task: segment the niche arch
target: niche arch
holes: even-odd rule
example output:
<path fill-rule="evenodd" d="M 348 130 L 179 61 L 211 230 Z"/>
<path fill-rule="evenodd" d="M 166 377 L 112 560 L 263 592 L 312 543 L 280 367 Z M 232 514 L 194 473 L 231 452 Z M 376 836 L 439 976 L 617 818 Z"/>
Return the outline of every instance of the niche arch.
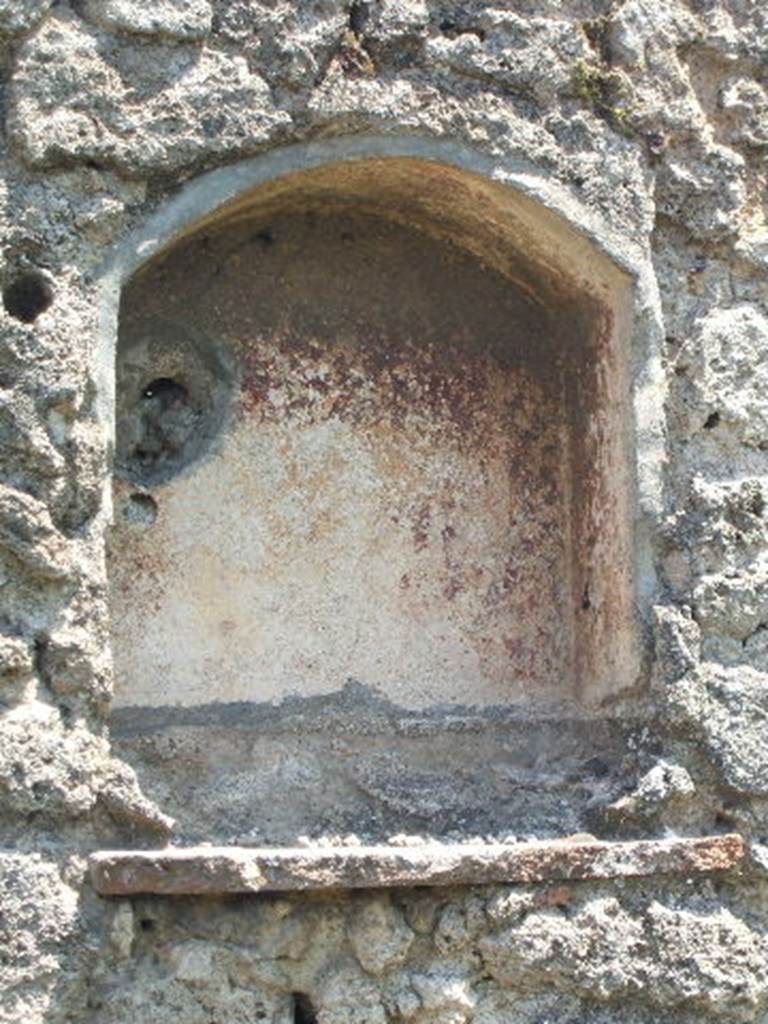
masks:
<path fill-rule="evenodd" d="M 210 835 L 222 811 L 222 779 L 243 778 L 242 752 L 228 762 L 232 731 L 251 721 L 267 754 L 264 767 L 252 767 L 246 817 L 271 793 L 275 737 L 309 728 L 302 702 L 320 719 L 330 714 L 328 749 L 313 761 L 344 773 L 333 753 L 333 730 L 386 734 L 398 714 L 427 717 L 432 735 L 477 713 L 477 722 L 591 719 L 605 701 L 636 691 L 644 677 L 643 619 L 655 587 L 649 538 L 659 506 L 660 441 L 658 332 L 652 274 L 632 240 L 618 238 L 533 169 L 505 167 L 461 145 L 417 138 L 357 137 L 286 148 L 194 180 L 127 241 L 105 272 L 102 283 L 101 411 L 115 447 L 113 528 L 108 557 L 116 686 L 114 715 L 131 761 L 153 766 L 144 781 L 168 774 L 157 751 L 146 758 L 145 737 L 179 729 L 206 730 L 207 753 L 196 746 L 194 835 Z M 334 822 L 360 816 L 359 794 L 316 777 L 271 835 L 281 841 L 321 817 L 320 787 L 333 792 Z M 549 756 L 551 744 L 526 727 L 513 743 Z M 596 733 L 585 727 L 568 756 L 587 757 Z M 185 776 L 175 779 L 176 816 L 188 819 Z M 201 767 L 210 779 L 210 801 L 202 797 Z M 467 784 L 467 805 L 483 803 Z M 449 741 L 451 764 L 461 751 Z"/>
<path fill-rule="evenodd" d="M 313 246 L 313 255 L 299 271 L 307 283 L 307 302 L 317 307 L 325 283 L 330 290 L 334 272 L 322 262 L 323 234 L 338 226 L 336 243 L 350 252 L 339 272 L 350 276 L 362 246 L 361 260 L 370 262 L 377 243 L 390 246 L 393 273 L 400 258 L 413 260 L 411 268 L 392 282 L 391 307 L 395 333 L 408 334 L 403 298 L 410 304 L 415 335 L 428 329 L 425 317 L 439 314 L 439 267 L 425 287 L 432 290 L 432 309 L 418 307 L 418 282 L 409 297 L 401 295 L 409 274 L 417 278 L 428 260 L 452 257 L 464 265 L 446 273 L 446 287 L 452 291 L 473 266 L 494 279 L 494 285 L 458 298 L 444 294 L 455 322 L 462 317 L 462 301 L 474 333 L 487 331 L 487 343 L 519 383 L 496 402 L 528 407 L 511 426 L 520 436 L 500 457 L 514 460 L 512 474 L 523 475 L 522 486 L 535 494 L 508 514 L 528 521 L 509 530 L 509 560 L 502 566 L 498 551 L 473 550 L 467 537 L 464 551 L 452 557 L 467 564 L 441 574 L 417 558 L 412 571 L 430 592 L 422 597 L 440 603 L 438 591 L 458 602 L 472 585 L 471 574 L 480 575 L 472 600 L 463 598 L 478 647 L 465 661 L 459 674 L 469 675 L 465 702 L 493 703 L 512 702 L 549 702 L 572 696 L 588 701 L 634 686 L 641 673 L 638 609 L 642 599 L 633 511 L 637 496 L 637 434 L 630 377 L 634 280 L 582 236 L 541 204 L 465 165 L 479 160 L 423 145 L 424 152 L 386 152 L 387 145 L 357 140 L 356 152 L 277 153 L 270 158 L 204 178 L 153 223 L 166 237 L 148 231 L 119 269 L 144 308 L 154 289 L 164 290 L 172 253 L 176 253 L 175 288 L 185 276 L 199 289 L 208 272 L 222 274 L 214 259 L 238 261 L 220 240 L 229 232 L 252 263 L 259 262 L 260 302 L 280 286 L 268 268 L 276 261 L 284 282 L 292 260 L 300 262 L 302 247 Z M 168 473 L 188 479 L 203 447 L 213 443 L 225 417 L 234 415 L 225 393 L 239 387 L 239 409 L 265 402 L 270 372 L 284 375 L 277 401 L 320 405 L 323 389 L 336 388 L 336 406 L 350 398 L 349 391 L 378 385 L 352 378 L 365 373 L 387 377 L 389 409 L 373 413 L 393 420 L 419 414 L 422 420 L 401 442 L 412 447 L 420 429 L 425 429 L 424 404 L 445 407 L 436 414 L 452 420 L 458 446 L 474 431 L 492 435 L 502 424 L 482 414 L 502 373 L 459 360 L 443 374 L 431 372 L 424 362 L 439 360 L 440 330 L 454 349 L 466 325 L 443 323 L 428 339 L 429 353 L 418 353 L 410 337 L 404 347 L 380 345 L 365 367 L 350 362 L 339 377 L 318 357 L 302 363 L 304 395 L 287 380 L 290 372 L 244 346 L 235 354 L 215 338 L 215 313 L 202 336 L 193 323 L 201 317 L 183 293 L 173 310 L 170 293 L 139 315 L 122 304 L 129 323 L 123 374 L 126 389 L 190 387 L 200 393 L 181 396 L 169 392 L 155 397 L 154 405 L 178 406 L 169 448 L 196 449 L 171 455 L 166 469 L 158 453 L 144 452 L 147 471 L 125 459 L 126 437 L 116 436 L 117 462 L 132 495 L 120 510 L 129 531 L 154 516 L 152 489 L 163 486 Z M 112 610 L 118 619 L 135 612 L 133 636 L 123 641 L 133 647 L 157 617 L 157 604 L 140 615 L 138 606 L 157 599 L 157 587 L 130 592 L 129 576 L 140 574 L 143 563 L 155 581 L 160 573 L 161 551 L 175 559 L 188 544 L 168 552 L 168 536 L 154 544 L 149 534 L 129 536 L 122 538 L 135 557 L 119 580 L 127 605 Z M 282 678 L 269 682 L 263 664 L 255 668 L 251 684 L 220 689 L 203 681 L 190 687 L 191 703 L 212 700 L 272 699 L 302 690 L 299 668 L 286 666 Z M 428 498 L 416 485 L 412 506 L 405 501 L 377 511 L 406 517 L 416 551 L 443 535 L 442 559 L 452 560 L 445 534 L 456 530 L 461 511 L 433 523 Z M 450 644 L 463 639 L 456 633 L 439 656 L 424 703 L 462 703 L 459 679 L 440 700 L 439 673 L 449 674 Z M 511 497 L 509 488 L 487 488 L 473 505 L 468 491 L 480 481 L 464 480 L 463 502 L 466 516 L 476 518 L 484 500 L 502 504 Z M 444 623 L 420 616 L 419 602 L 406 603 L 401 614 L 417 617 L 412 643 L 423 629 L 433 647 Z M 296 363 L 296 330 L 288 310 L 270 312 L 272 332 L 293 333 L 293 350 L 271 356 Z M 511 300 L 503 308 L 510 327 L 471 306 L 473 299 L 504 302 L 499 282 L 506 282 Z M 406 665 L 402 673 L 418 691 L 419 660 L 407 663 L 408 634 L 403 634 L 388 653 L 390 660 L 397 657 L 397 642 L 403 645 Z M 353 296 L 350 282 L 352 333 L 362 331 L 367 299 Z M 183 601 L 184 586 L 206 569 L 193 563 L 169 584 Z M 471 678 L 471 662 L 494 661 L 491 687 Z M 341 657 L 337 683 L 353 678 L 366 684 L 365 672 Z M 354 619 L 354 582 L 346 594 L 338 594 L 338 616 Z M 180 607 L 168 608 L 162 628 L 185 627 Z M 290 221 L 289 255 L 274 258 L 284 240 L 274 238 L 276 220 L 283 234 Z M 387 330 L 381 314 L 387 296 L 378 295 L 372 334 Z M 174 359 L 186 359 L 187 385 L 173 381 Z M 504 544 L 503 533 L 493 537 L 492 524 L 479 525 L 487 546 Z M 412 584 L 406 562 L 400 558 L 396 573 L 405 592 Z M 146 651 L 148 664 L 128 663 L 146 679 L 149 660 L 157 661 L 157 646 Z M 537 560 L 534 548 L 554 542 L 562 549 Z M 440 502 L 450 502 L 451 467 L 447 466 Z M 326 692 L 333 672 L 330 668 L 320 689 L 308 686 L 307 694 Z M 293 282 L 289 303 L 302 304 L 301 288 Z M 349 416 L 361 415 L 371 396 L 362 396 Z M 519 600 L 503 601 L 525 575 Z M 129 702 L 120 675 L 118 650 L 118 701 Z M 292 615 L 286 603 L 293 582 L 282 596 L 280 615 Z M 391 697 L 398 697 L 395 666 L 390 668 Z M 219 257 L 205 254 L 213 239 L 221 243 Z M 395 447 L 375 453 L 380 461 L 394 458 Z M 480 446 L 470 456 L 487 463 L 488 451 Z M 409 377 L 407 360 L 420 359 L 419 371 Z M 249 188 L 244 179 L 259 170 L 262 180 Z M 527 478 L 526 450 L 538 464 Z M 312 335 L 322 322 L 321 314 L 305 326 Z M 188 643 L 202 623 L 188 622 Z M 277 643 L 295 644 L 288 628 Z M 359 511 L 353 505 L 346 528 L 350 530 Z M 374 595 L 362 587 L 360 602 L 369 603 Z M 147 683 L 140 703 L 144 703 L 157 680 Z M 365 233 L 383 235 L 372 247 Z M 315 221 L 314 231 L 300 225 L 302 219 Z M 490 607 L 501 591 L 502 610 Z M 551 515 L 543 515 L 546 505 L 560 505 Z M 205 301 L 216 305 L 215 286 Z M 345 443 L 328 435 L 328 446 Z M 509 661 L 509 676 L 504 679 L 504 658 Z M 168 664 L 159 666 L 168 684 Z M 383 552 L 397 561 L 401 551 Z M 436 457 L 450 461 L 447 448 Z M 183 529 L 184 510 L 174 530 Z M 499 471 L 499 458 L 486 472 Z M 208 486 L 227 485 L 211 477 Z M 305 617 L 300 630 L 313 628 Z M 204 419 L 203 430 L 189 426 Z M 224 607 L 222 623 L 232 622 Z M 204 197 L 209 213 L 197 206 Z M 174 699 L 186 702 L 178 687 Z M 381 677 L 369 682 L 381 689 Z M 343 631 L 333 642 L 345 643 Z M 365 628 L 376 630 L 375 617 Z M 314 673 L 310 655 L 306 672 Z M 194 671 L 205 672 L 201 659 Z M 251 339 L 256 349 L 265 340 Z M 386 260 L 375 271 L 387 271 Z M 411 699 L 404 683 L 405 704 Z M 503 622 L 504 613 L 517 622 Z"/>

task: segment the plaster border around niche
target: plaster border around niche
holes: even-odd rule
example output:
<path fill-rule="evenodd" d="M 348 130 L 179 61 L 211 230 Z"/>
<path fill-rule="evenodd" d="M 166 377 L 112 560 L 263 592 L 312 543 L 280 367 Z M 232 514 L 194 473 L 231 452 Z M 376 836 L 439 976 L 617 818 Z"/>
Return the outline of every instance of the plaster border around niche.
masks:
<path fill-rule="evenodd" d="M 110 443 L 114 435 L 114 358 L 122 286 L 139 267 L 247 193 L 295 174 L 347 162 L 378 158 L 413 158 L 445 165 L 505 187 L 549 215 L 558 230 L 566 232 L 576 245 L 606 258 L 608 264 L 629 278 L 631 298 L 628 363 L 632 407 L 633 463 L 630 467 L 636 510 L 633 526 L 634 586 L 641 628 L 656 590 L 652 540 L 662 507 L 661 469 L 664 457 L 663 406 L 664 388 L 660 352 L 663 335 L 657 288 L 647 245 L 615 233 L 595 211 L 588 209 L 560 184 L 547 179 L 546 173 L 517 159 L 501 160 L 459 143 L 423 137 L 363 135 L 287 146 L 196 177 L 151 215 L 118 246 L 99 277 L 99 338 L 96 370 L 99 398 L 98 413 Z M 111 477 L 107 477 L 102 515 L 107 523 L 111 518 Z"/>

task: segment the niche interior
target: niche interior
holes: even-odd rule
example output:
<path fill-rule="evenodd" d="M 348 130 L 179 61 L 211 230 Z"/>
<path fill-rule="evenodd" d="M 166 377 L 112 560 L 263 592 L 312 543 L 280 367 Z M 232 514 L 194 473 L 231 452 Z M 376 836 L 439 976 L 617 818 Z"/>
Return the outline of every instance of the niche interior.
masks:
<path fill-rule="evenodd" d="M 584 244 L 559 242 L 554 218 L 521 199 L 499 198 L 500 187 L 427 160 L 381 159 L 340 164 L 282 179 L 218 212 L 141 268 L 122 291 L 116 378 L 115 519 L 109 553 L 117 705 L 197 705 L 218 702 L 268 702 L 333 693 L 352 680 L 401 707 L 531 705 L 596 699 L 634 683 L 639 671 L 631 568 L 630 411 L 625 346 L 627 286 L 621 274 Z"/>
<path fill-rule="evenodd" d="M 117 751 L 135 766 L 147 791 L 178 820 L 181 838 L 292 843 L 299 834 L 356 831 L 385 836 L 402 829 L 498 832 L 552 816 L 552 832 L 579 831 L 584 772 L 607 772 L 625 749 L 621 726 L 596 710 L 642 678 L 633 571 L 634 450 L 628 347 L 633 299 L 631 279 L 556 216 L 509 188 L 439 161 L 402 157 L 346 160 L 279 177 L 216 209 L 138 268 L 122 289 L 116 362 L 114 520 L 108 551 L 115 691 L 111 730 Z"/>

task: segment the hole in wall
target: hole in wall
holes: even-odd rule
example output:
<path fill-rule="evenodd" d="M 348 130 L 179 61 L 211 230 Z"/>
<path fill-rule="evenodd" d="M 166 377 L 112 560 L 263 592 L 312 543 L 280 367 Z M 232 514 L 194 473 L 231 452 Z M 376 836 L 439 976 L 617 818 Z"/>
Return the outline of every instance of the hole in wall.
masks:
<path fill-rule="evenodd" d="M 142 397 L 148 400 L 155 400 L 164 409 L 182 404 L 186 404 L 189 396 L 186 388 L 180 383 L 169 378 L 159 378 L 150 382 L 144 389 Z"/>
<path fill-rule="evenodd" d="M 176 456 L 185 446 L 194 432 L 197 420 L 201 413 L 190 400 L 189 392 L 184 385 L 170 378 L 159 378 L 152 381 L 142 389 L 141 402 L 137 403 L 140 433 L 132 454 L 134 460 L 144 467 L 153 470 L 163 462 Z"/>
<path fill-rule="evenodd" d="M 199 456 L 216 434 L 227 405 L 230 379 L 213 343 L 182 328 L 155 323 L 141 323 L 122 337 L 118 355 L 118 374 L 123 384 L 117 395 L 116 471 L 123 479 L 149 487 L 165 482 Z M 150 526 L 154 512 L 150 495 L 130 496 L 125 512 L 127 522 Z"/>
<path fill-rule="evenodd" d="M 704 429 L 710 430 L 716 428 L 719 424 L 720 420 L 720 416 L 719 412 L 715 411 L 709 415 L 704 424 Z"/>
<path fill-rule="evenodd" d="M 471 25 L 465 17 L 457 18 L 445 18 L 439 22 L 439 30 L 450 39 L 454 39 L 464 35 L 473 35 L 482 42 L 486 37 L 486 32 L 482 28 Z"/>
<path fill-rule="evenodd" d="M 370 3 L 366 0 L 354 0 L 350 7 L 349 18 L 349 26 L 351 31 L 357 35 L 361 35 L 365 28 L 370 15 Z"/>
<path fill-rule="evenodd" d="M 19 275 L 4 288 L 2 294 L 3 306 L 8 314 L 21 322 L 29 324 L 35 321 L 52 304 L 54 295 L 53 288 L 50 282 L 42 272 L 36 271 L 28 271 Z"/>
<path fill-rule="evenodd" d="M 128 523 L 141 528 L 149 528 L 156 521 L 158 509 L 157 503 L 151 495 L 139 492 L 132 492 L 125 500 L 122 510 L 123 516 Z"/>
<path fill-rule="evenodd" d="M 294 993 L 292 997 L 293 1005 L 293 1024 L 317 1024 L 317 1014 L 308 996 L 302 993 Z"/>

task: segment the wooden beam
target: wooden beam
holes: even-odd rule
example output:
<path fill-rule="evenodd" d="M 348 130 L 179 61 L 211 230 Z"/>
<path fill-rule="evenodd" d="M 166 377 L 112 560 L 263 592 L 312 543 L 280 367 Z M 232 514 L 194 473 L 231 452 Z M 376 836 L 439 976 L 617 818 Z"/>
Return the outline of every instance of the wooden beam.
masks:
<path fill-rule="evenodd" d="M 495 844 L 444 844 L 435 842 L 409 847 L 386 846 L 278 848 L 202 847 L 130 851 L 102 851 L 90 857 L 91 878 L 96 891 L 103 895 L 201 895 L 394 887 L 594 880 L 662 875 L 694 875 L 738 869 L 746 857 L 746 844 L 738 834 L 624 842 L 562 840 Z"/>

